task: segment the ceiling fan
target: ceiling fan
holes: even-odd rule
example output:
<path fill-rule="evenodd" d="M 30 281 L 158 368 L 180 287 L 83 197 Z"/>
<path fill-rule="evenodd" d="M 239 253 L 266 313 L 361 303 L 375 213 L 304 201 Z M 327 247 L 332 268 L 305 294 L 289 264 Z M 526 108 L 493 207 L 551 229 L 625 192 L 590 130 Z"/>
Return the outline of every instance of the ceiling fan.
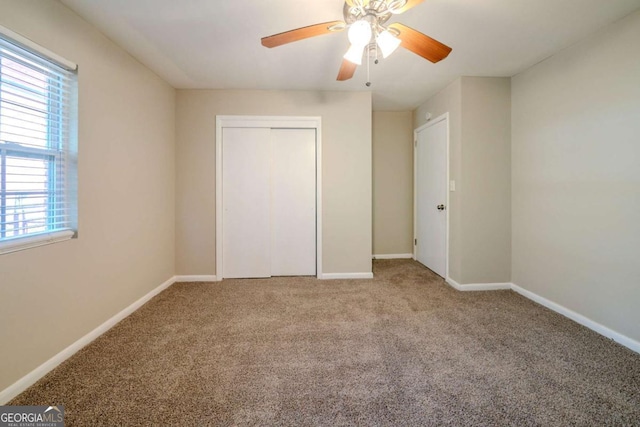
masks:
<path fill-rule="evenodd" d="M 337 77 L 338 82 L 351 79 L 355 72 L 357 65 L 361 65 L 363 56 L 377 56 L 378 49 L 384 58 L 388 57 L 397 47 L 401 46 L 434 63 L 438 62 L 447 57 L 452 49 L 438 41 L 400 23 L 385 24 L 394 15 L 401 14 L 419 4 L 425 0 L 346 0 L 343 9 L 344 21 L 334 21 L 316 24 L 269 36 L 261 39 L 262 45 L 271 48 L 308 38 L 342 31 L 349 27 L 348 36 L 351 46 L 345 55 Z"/>

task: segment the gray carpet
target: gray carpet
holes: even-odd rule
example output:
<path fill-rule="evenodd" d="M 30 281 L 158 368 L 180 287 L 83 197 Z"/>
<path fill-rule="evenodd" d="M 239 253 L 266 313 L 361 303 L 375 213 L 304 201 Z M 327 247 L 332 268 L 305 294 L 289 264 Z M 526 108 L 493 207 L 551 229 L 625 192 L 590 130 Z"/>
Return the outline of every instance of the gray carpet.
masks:
<path fill-rule="evenodd" d="M 510 291 L 474 293 L 458 293 L 425 268 L 411 260 L 375 261 L 375 280 L 351 281 L 320 281 L 310 278 L 277 278 L 261 280 L 226 280 L 220 283 L 175 284 L 9 403 L 14 405 L 57 404 L 65 405 L 67 425 L 364 425 L 466 425 L 564 426 L 569 425 L 640 425 L 640 356 Z"/>

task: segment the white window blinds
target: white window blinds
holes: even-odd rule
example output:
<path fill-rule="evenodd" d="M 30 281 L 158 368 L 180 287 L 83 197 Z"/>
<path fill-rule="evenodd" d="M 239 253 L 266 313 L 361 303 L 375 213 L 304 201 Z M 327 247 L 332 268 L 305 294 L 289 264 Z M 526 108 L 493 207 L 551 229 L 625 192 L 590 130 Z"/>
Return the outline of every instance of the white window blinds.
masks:
<path fill-rule="evenodd" d="M 0 253 L 46 243 L 60 236 L 69 237 L 74 234 L 77 226 L 77 154 L 76 130 L 77 114 L 76 73 L 16 40 L 0 33 Z"/>

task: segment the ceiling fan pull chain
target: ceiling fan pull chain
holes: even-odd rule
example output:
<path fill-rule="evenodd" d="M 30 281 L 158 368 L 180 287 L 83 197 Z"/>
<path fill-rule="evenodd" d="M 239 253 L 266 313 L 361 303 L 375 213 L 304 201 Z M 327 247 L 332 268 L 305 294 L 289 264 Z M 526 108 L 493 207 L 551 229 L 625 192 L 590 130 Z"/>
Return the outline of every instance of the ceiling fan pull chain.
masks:
<path fill-rule="evenodd" d="M 368 48 L 367 51 L 367 79 L 366 86 L 369 87 L 371 86 L 370 75 L 370 56 Z"/>

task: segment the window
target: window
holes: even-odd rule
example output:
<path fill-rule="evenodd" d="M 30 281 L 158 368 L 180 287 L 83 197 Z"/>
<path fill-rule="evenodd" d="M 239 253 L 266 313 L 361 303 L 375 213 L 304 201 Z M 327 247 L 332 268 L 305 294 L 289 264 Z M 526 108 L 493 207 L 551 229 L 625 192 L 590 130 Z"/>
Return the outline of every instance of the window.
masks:
<path fill-rule="evenodd" d="M 76 92 L 77 79 L 75 68 L 50 59 L 43 48 L 33 49 L 33 43 L 0 27 L 0 253 L 10 252 L 69 238 L 75 235 L 77 224 L 77 193 Z"/>

